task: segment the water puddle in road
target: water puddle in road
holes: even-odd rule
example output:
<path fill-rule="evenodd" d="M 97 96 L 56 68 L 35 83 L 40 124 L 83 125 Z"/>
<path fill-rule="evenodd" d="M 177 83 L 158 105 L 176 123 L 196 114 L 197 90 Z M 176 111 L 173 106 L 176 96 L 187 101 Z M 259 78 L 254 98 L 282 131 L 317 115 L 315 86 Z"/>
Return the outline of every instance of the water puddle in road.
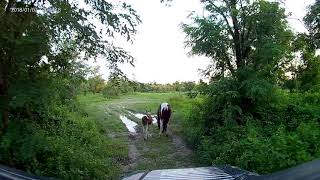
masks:
<path fill-rule="evenodd" d="M 143 119 L 141 118 L 146 115 L 139 113 L 134 113 L 130 111 L 128 111 L 129 113 L 130 114 L 134 116 L 139 119 Z"/>
<path fill-rule="evenodd" d="M 153 119 L 153 124 L 157 124 L 157 119 L 155 117 L 151 118 Z"/>
<path fill-rule="evenodd" d="M 130 114 L 134 116 L 139 119 L 142 119 L 143 116 L 145 116 L 145 114 L 139 113 L 134 113 L 130 111 L 128 111 L 129 113 Z M 152 117 L 153 120 L 153 124 L 157 124 L 157 120 L 155 116 L 156 115 L 152 115 L 153 119 Z"/>
<path fill-rule="evenodd" d="M 135 122 L 127 118 L 126 116 L 120 115 L 120 118 L 121 120 L 126 126 L 129 131 L 129 132 L 134 133 L 136 133 L 135 126 L 139 125 Z"/>

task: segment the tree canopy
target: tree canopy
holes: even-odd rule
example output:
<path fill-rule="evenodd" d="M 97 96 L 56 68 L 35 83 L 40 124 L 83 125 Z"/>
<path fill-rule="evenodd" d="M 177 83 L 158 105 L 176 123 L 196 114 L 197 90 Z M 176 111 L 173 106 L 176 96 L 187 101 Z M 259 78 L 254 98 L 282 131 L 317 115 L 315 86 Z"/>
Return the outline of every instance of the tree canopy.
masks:
<path fill-rule="evenodd" d="M 104 57 L 114 71 L 119 73 L 118 63 L 133 63 L 134 58 L 123 49 L 114 45 L 111 39 L 117 35 L 124 37 L 127 41 L 131 41 L 133 36 L 136 32 L 136 26 L 140 23 L 140 19 L 136 12 L 129 4 L 125 3 L 118 4 L 105 1 L 88 0 L 82 1 L 55 1 L 51 0 L 45 1 L 28 1 L 30 0 L 20 1 L 11 0 L 0 2 L 0 91 L 1 105 L 0 103 L 3 125 L 3 129 L 7 126 L 9 118 L 9 104 L 18 104 L 23 107 L 34 104 L 35 99 L 30 98 L 35 91 L 41 89 L 45 89 L 55 78 L 59 77 L 63 78 L 67 75 L 73 75 L 78 72 L 82 60 L 86 60 L 90 58 Z M 101 26 L 96 25 L 94 18 L 98 19 Z M 23 94 L 15 89 L 24 89 Z M 22 12 L 16 12 L 15 9 L 25 10 Z M 74 69 L 77 61 L 79 65 Z M 39 92 L 36 96 L 44 94 Z M 26 98 L 15 98 L 22 96 Z"/>
<path fill-rule="evenodd" d="M 307 28 L 313 41 L 314 41 L 314 45 L 318 47 L 316 48 L 320 48 L 320 11 L 320 1 L 318 0 L 316 0 L 315 3 L 308 8 L 308 12 L 306 16 L 304 17 L 304 21 Z"/>
<path fill-rule="evenodd" d="M 205 10 L 202 16 L 194 14 L 190 16 L 193 22 L 189 24 L 183 24 L 182 27 L 186 35 L 185 45 L 191 48 L 190 53 L 194 55 L 204 55 L 212 59 L 212 63 L 205 72 L 211 79 L 210 83 L 199 87 L 200 95 L 192 100 L 186 100 L 182 97 L 173 99 L 173 106 L 185 107 L 186 102 L 192 102 L 187 113 L 184 126 L 187 138 L 199 155 L 199 159 L 208 165 L 217 164 L 231 164 L 245 169 L 263 174 L 294 166 L 320 157 L 315 145 L 319 140 L 320 136 L 319 125 L 320 64 L 319 47 L 319 9 L 320 5 L 318 0 L 308 8 L 308 13 L 303 19 L 308 32 L 304 33 L 295 33 L 291 31 L 287 21 L 287 15 L 281 1 L 251 0 L 201 0 Z"/>
<path fill-rule="evenodd" d="M 240 1 L 232 0 L 228 1 L 222 0 L 202 0 L 207 15 L 202 16 L 192 15 L 194 22 L 191 24 L 183 24 L 182 28 L 187 33 L 186 42 L 186 46 L 191 47 L 191 54 L 200 55 L 204 55 L 212 58 L 212 64 L 209 72 L 213 72 L 215 76 L 224 76 L 228 74 L 234 75 L 236 70 L 246 67 L 250 67 L 256 70 L 262 71 L 269 74 L 274 74 L 280 67 L 281 62 L 285 57 L 289 56 L 290 50 L 289 43 L 293 33 L 289 30 L 284 8 L 280 7 L 279 3 L 275 2 L 270 2 L 261 0 L 257 1 L 244 0 Z"/>

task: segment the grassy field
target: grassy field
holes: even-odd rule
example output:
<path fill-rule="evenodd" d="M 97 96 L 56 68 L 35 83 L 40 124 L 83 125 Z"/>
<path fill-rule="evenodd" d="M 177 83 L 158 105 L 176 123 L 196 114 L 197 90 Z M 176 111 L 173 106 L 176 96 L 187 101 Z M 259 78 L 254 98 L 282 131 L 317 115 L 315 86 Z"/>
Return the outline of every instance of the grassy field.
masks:
<path fill-rule="evenodd" d="M 100 129 L 100 132 L 105 134 L 110 143 L 114 148 L 110 149 L 110 153 L 114 153 L 117 164 L 122 167 L 119 175 L 122 176 L 141 170 L 147 170 L 171 168 L 193 167 L 196 165 L 192 151 L 186 146 L 179 132 L 179 118 L 178 113 L 174 112 L 168 126 L 168 131 L 169 137 L 163 136 L 159 137 L 157 125 L 153 125 L 151 128 L 151 136 L 147 141 L 143 140 L 141 133 L 141 120 L 129 114 L 128 111 L 144 113 L 148 110 L 155 114 L 160 103 L 168 101 L 170 98 L 180 95 L 177 93 L 137 93 L 137 94 L 122 96 L 116 99 L 105 99 L 99 94 L 83 96 L 79 96 L 79 100 L 89 117 L 97 123 Z M 129 119 L 138 123 L 137 129 L 138 135 L 130 135 L 124 124 L 123 124 L 119 118 L 120 115 L 126 115 Z"/>

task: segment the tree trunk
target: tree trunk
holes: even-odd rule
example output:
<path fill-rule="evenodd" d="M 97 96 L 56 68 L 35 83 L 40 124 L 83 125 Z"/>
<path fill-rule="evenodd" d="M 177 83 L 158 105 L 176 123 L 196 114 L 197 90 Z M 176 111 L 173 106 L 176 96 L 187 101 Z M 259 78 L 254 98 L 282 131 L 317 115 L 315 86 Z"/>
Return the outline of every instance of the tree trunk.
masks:
<path fill-rule="evenodd" d="M 235 47 L 236 59 L 236 63 L 237 69 L 241 68 L 243 64 L 243 62 L 241 50 L 241 43 L 240 30 L 239 23 L 237 18 L 238 12 L 236 5 L 236 0 L 231 0 L 231 10 L 230 14 L 232 19 L 234 31 L 234 37 L 233 39 Z"/>

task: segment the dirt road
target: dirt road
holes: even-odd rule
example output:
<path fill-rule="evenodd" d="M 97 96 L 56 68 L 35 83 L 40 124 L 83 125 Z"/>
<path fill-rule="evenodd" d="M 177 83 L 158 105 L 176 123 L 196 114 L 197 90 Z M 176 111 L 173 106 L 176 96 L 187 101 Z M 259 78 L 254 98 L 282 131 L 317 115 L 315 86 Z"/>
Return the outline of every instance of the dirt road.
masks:
<path fill-rule="evenodd" d="M 157 125 L 151 125 L 151 136 L 147 141 L 143 139 L 141 125 L 141 120 L 133 115 L 135 113 L 145 114 L 145 110 L 151 110 L 154 114 L 160 103 L 166 101 L 168 97 L 159 95 L 152 95 L 147 97 L 141 96 L 135 96 L 113 100 L 105 105 L 106 115 L 120 117 L 120 115 L 125 116 L 130 120 L 139 124 L 135 127 L 136 133 L 122 132 L 128 136 L 128 148 L 129 146 L 128 160 L 123 165 L 123 169 L 124 175 L 130 173 L 141 170 L 148 170 L 172 168 L 194 167 L 196 164 L 193 157 L 193 152 L 187 146 L 181 136 L 176 133 L 176 129 L 179 119 L 173 114 L 168 126 L 168 137 L 164 136 L 159 137 L 159 131 Z"/>

